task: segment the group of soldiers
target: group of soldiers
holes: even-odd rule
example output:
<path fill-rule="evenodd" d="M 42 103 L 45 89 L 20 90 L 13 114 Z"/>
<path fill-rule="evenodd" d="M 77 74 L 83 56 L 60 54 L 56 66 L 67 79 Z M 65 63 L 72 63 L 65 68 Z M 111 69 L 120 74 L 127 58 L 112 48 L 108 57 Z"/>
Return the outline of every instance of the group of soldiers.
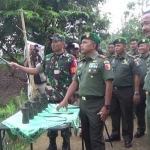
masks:
<path fill-rule="evenodd" d="M 149 41 L 146 39 L 139 40 L 139 42 L 135 39 L 130 40 L 130 44 L 132 49 L 128 54 L 127 49 L 127 40 L 123 37 L 119 37 L 109 44 L 109 52 L 108 56 L 101 55 L 98 53 L 98 49 L 101 39 L 97 34 L 90 32 L 86 32 L 81 38 L 80 48 L 77 43 L 73 43 L 73 48 L 70 55 L 64 48 L 65 46 L 65 36 L 58 34 L 54 34 L 51 38 L 52 42 L 51 46 L 54 53 L 49 54 L 34 68 L 25 67 L 12 62 L 10 64 L 11 67 L 15 69 L 20 69 L 26 73 L 35 75 L 36 74 L 44 72 L 47 77 L 47 85 L 45 90 L 49 98 L 49 103 L 59 103 L 57 110 L 63 107 L 67 108 L 68 102 L 73 103 L 74 101 L 74 93 L 78 92 L 79 97 L 80 115 L 82 131 L 82 137 L 85 143 L 86 150 L 105 150 L 105 142 L 114 141 L 119 141 L 121 137 L 120 134 L 120 120 L 122 117 L 122 135 L 125 142 L 125 147 L 128 148 L 132 146 L 133 132 L 133 108 L 134 106 L 138 122 L 138 126 L 137 131 L 134 136 L 135 138 L 139 138 L 144 135 L 146 127 L 145 122 L 145 106 L 146 108 L 146 112 L 148 135 L 150 141 L 150 77 L 149 79 L 150 72 Z M 150 38 L 150 11 L 143 14 L 141 21 L 143 33 L 145 34 L 147 38 Z M 112 132 L 110 137 L 103 138 L 104 123 L 110 113 L 112 121 Z M 50 140 L 50 143 L 47 150 L 57 150 L 56 138 L 58 134 L 56 131 L 48 131 L 48 136 Z M 68 142 L 66 139 L 66 131 L 62 131 L 61 135 L 63 139 L 62 150 L 68 150 Z M 78 57 L 79 49 L 84 56 L 81 60 Z M 145 91 L 147 94 L 147 102 L 145 105 L 146 97 Z"/>

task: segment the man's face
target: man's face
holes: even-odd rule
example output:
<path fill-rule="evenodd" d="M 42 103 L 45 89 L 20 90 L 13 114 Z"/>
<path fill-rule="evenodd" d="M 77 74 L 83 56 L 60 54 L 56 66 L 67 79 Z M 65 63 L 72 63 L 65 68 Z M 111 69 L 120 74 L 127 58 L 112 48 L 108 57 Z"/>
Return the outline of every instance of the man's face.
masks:
<path fill-rule="evenodd" d="M 138 49 L 138 42 L 136 41 L 131 41 L 130 44 L 130 46 L 133 51 Z"/>
<path fill-rule="evenodd" d="M 72 55 L 77 56 L 79 53 L 79 49 L 77 48 L 72 49 L 70 50 Z"/>
<path fill-rule="evenodd" d="M 53 51 L 56 52 L 57 52 L 63 49 L 65 45 L 65 42 L 64 41 L 52 40 L 52 42 L 51 46 Z"/>
<path fill-rule="evenodd" d="M 149 50 L 149 44 L 145 43 L 139 45 L 139 50 L 140 54 L 144 54 L 148 52 Z"/>
<path fill-rule="evenodd" d="M 122 44 L 115 44 L 115 51 L 117 55 L 120 55 L 124 53 L 126 49 L 126 46 Z"/>
<path fill-rule="evenodd" d="M 147 38 L 150 38 L 150 13 L 143 15 L 141 21 L 142 29 L 143 34 L 144 33 Z"/>
<path fill-rule="evenodd" d="M 109 47 L 109 53 L 111 54 L 115 54 L 115 46 L 112 44 L 110 44 Z"/>
<path fill-rule="evenodd" d="M 81 53 L 86 54 L 90 52 L 95 49 L 95 45 L 92 41 L 87 39 L 83 39 L 80 46 L 81 48 Z"/>

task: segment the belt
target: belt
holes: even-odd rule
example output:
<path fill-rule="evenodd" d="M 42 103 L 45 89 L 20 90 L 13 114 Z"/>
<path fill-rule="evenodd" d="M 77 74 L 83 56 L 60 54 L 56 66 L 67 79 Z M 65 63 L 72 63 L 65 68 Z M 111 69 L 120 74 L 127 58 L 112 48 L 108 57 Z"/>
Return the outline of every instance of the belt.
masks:
<path fill-rule="evenodd" d="M 150 92 L 146 92 L 146 96 L 150 96 Z"/>
<path fill-rule="evenodd" d="M 104 96 L 99 96 L 90 95 L 86 96 L 81 96 L 79 97 L 83 100 L 95 100 L 104 98 Z"/>
<path fill-rule="evenodd" d="M 117 90 L 120 89 L 130 88 L 134 86 L 114 86 L 113 88 Z"/>

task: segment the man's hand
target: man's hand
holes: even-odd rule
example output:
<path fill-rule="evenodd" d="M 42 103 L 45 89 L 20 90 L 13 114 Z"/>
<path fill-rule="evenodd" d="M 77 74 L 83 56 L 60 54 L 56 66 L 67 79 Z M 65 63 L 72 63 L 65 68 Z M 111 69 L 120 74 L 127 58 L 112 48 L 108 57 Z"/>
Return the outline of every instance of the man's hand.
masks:
<path fill-rule="evenodd" d="M 105 109 L 107 108 L 103 106 L 99 113 L 96 114 L 99 115 L 100 115 L 101 120 L 104 121 L 106 120 L 109 114 L 109 110 L 107 109 Z"/>
<path fill-rule="evenodd" d="M 56 108 L 58 112 L 60 108 L 65 107 L 67 111 L 68 109 L 68 101 L 69 100 L 65 99 L 57 106 L 58 107 Z"/>
<path fill-rule="evenodd" d="M 16 63 L 12 62 L 9 63 L 9 64 L 11 68 L 18 70 L 20 65 Z"/>
<path fill-rule="evenodd" d="M 135 95 L 134 93 L 133 100 L 135 105 L 138 105 L 140 102 L 140 95 Z"/>

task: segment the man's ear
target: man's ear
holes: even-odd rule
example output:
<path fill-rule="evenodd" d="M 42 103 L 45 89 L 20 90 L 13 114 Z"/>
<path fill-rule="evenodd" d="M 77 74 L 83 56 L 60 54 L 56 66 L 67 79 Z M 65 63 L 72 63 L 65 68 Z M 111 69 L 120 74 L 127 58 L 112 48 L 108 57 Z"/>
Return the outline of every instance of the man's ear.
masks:
<path fill-rule="evenodd" d="M 94 42 L 92 42 L 92 45 L 93 49 L 96 49 L 96 43 Z"/>
<path fill-rule="evenodd" d="M 126 44 L 123 44 L 125 50 L 127 48 Z"/>

